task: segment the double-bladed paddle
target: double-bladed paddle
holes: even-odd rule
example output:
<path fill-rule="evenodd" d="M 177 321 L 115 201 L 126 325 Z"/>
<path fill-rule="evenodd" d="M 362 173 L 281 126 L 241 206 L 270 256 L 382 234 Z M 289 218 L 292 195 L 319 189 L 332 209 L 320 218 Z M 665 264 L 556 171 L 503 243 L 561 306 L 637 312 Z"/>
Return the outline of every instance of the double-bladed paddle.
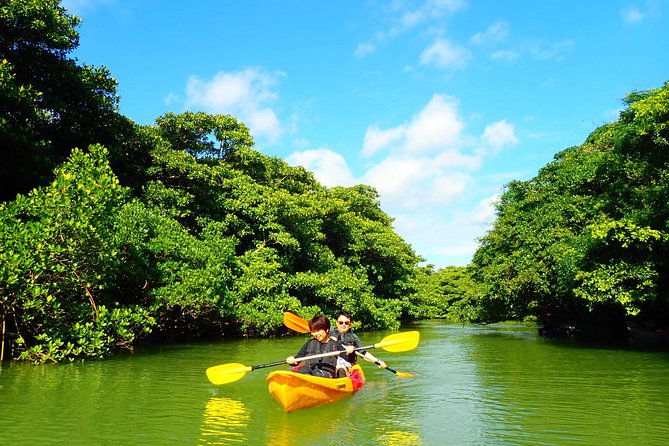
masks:
<path fill-rule="evenodd" d="M 286 311 L 284 314 L 284 325 L 289 328 L 295 331 L 302 333 L 310 333 L 309 323 L 304 319 L 298 316 L 291 312 Z M 415 377 L 415 375 L 410 373 L 399 372 L 387 366 L 385 369 L 391 372 L 397 376 L 405 378 Z"/>
<path fill-rule="evenodd" d="M 286 364 L 285 360 L 266 364 L 247 366 L 237 363 L 232 363 L 220 365 L 208 368 L 206 372 L 208 378 L 213 384 L 218 385 L 225 384 L 239 380 L 247 373 L 257 369 L 276 366 Z M 398 333 L 387 336 L 378 343 L 368 346 L 357 348 L 353 351 L 375 348 L 381 348 L 390 352 L 400 352 L 414 349 L 418 345 L 419 339 L 419 331 L 410 331 L 408 332 Z M 344 350 L 324 353 L 297 358 L 294 358 L 296 362 L 330 356 L 335 356 L 347 352 Z"/>
<path fill-rule="evenodd" d="M 283 321 L 285 326 L 295 331 L 302 333 L 310 333 L 310 329 L 308 321 L 295 314 L 291 312 L 284 312 L 284 317 Z"/>

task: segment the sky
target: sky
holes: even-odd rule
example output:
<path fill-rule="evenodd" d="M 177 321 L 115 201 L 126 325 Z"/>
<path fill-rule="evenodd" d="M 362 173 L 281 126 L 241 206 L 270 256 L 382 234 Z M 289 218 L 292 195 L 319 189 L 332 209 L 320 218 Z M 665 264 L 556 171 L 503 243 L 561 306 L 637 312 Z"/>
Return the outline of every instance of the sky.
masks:
<path fill-rule="evenodd" d="M 593 130 L 617 119 L 627 93 L 662 87 L 669 78 L 669 0 L 256 0 L 65 0 L 61 5 L 82 19 L 79 48 L 72 54 L 81 63 L 107 67 L 118 82 L 121 113 L 140 124 L 154 124 L 156 118 L 168 112 L 200 111 L 232 115 L 249 127 L 258 151 L 310 170 L 325 187 L 371 184 L 378 192 L 381 207 L 393 220 L 394 229 L 428 265 L 438 268 L 467 265 L 495 218 L 494 203 L 510 181 L 532 179 L 559 151 L 582 144 Z"/>

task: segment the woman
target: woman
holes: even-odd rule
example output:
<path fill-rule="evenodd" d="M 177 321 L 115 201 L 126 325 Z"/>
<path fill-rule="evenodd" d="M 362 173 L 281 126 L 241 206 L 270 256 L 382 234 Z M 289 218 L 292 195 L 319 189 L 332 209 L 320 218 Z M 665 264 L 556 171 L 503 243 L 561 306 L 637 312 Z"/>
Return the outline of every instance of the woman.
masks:
<path fill-rule="evenodd" d="M 346 349 L 346 353 L 342 353 L 338 359 L 336 365 L 338 376 L 342 374 L 356 363 L 357 357 L 354 349 L 362 347 L 362 343 L 357 335 L 351 331 L 352 318 L 350 314 L 342 310 L 337 316 L 336 321 L 336 328 L 331 329 L 329 337 L 337 339 L 338 343 Z M 364 350 L 357 350 L 358 354 L 366 360 L 375 364 L 382 369 L 387 367 L 384 361 L 378 359 L 370 353 Z"/>
<path fill-rule="evenodd" d="M 302 357 L 338 351 L 341 344 L 334 339 L 330 339 L 330 322 L 328 318 L 321 315 L 311 319 L 309 326 L 313 338 L 306 342 L 297 354 L 297 357 Z M 329 356 L 306 360 L 301 365 L 293 370 L 303 374 L 309 374 L 315 376 L 331 378 L 335 377 L 336 373 L 337 355 Z M 297 364 L 294 356 L 290 356 L 285 360 L 288 364 L 293 365 Z"/>

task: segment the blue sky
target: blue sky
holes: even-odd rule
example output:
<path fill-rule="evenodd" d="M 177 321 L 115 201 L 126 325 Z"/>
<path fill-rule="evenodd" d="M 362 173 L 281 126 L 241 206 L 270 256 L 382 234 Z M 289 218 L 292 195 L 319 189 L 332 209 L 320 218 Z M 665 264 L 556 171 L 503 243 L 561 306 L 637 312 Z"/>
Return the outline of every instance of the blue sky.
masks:
<path fill-rule="evenodd" d="M 382 209 L 394 219 L 394 228 L 426 262 L 438 268 L 469 263 L 481 237 L 494 219 L 492 204 L 509 181 L 530 179 L 562 149 L 581 144 L 592 130 L 617 118 L 627 92 L 661 87 L 669 78 L 669 0 L 509 0 L 320 0 L 190 0 L 67 0 L 61 5 L 82 18 L 80 47 L 74 55 L 83 63 L 106 66 L 119 83 L 121 113 L 141 124 L 149 124 L 166 112 L 200 111 L 233 115 L 251 128 L 258 151 L 310 169 L 325 186 L 368 184 L 379 190 Z"/>

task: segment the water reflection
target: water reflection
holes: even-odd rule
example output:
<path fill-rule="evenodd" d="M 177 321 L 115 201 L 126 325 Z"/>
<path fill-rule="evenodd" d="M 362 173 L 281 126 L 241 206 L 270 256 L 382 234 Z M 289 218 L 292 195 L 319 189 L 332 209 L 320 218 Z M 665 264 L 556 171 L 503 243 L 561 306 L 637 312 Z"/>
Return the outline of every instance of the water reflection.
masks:
<path fill-rule="evenodd" d="M 352 397 L 334 404 L 286 414 L 267 392 L 266 371 L 257 370 L 232 385 L 214 387 L 205 376 L 205 368 L 220 363 L 240 361 L 247 364 L 261 364 L 297 351 L 304 341 L 301 337 L 249 340 L 228 340 L 213 344 L 177 346 L 105 361 L 34 367 L 30 364 L 4 364 L 0 374 L 0 445 L 64 444 L 78 446 L 110 444 L 137 445 L 291 445 L 312 446 L 335 445 L 557 445 L 665 445 L 669 436 L 669 410 L 668 353 L 596 349 L 536 337 L 536 330 L 526 332 L 522 326 L 462 326 L 429 321 L 420 324 L 421 342 L 416 349 L 405 352 L 378 352 L 393 369 L 416 374 L 417 378 L 403 379 L 363 362 L 368 383 Z M 390 333 L 360 333 L 363 339 L 379 339 Z"/>
<path fill-rule="evenodd" d="M 204 412 L 204 417 L 201 428 L 201 444 L 214 445 L 240 444 L 247 442 L 246 433 L 247 428 L 250 418 L 250 412 L 242 402 L 238 400 L 230 398 L 217 396 L 209 399 L 206 404 Z"/>
<path fill-rule="evenodd" d="M 399 430 L 388 430 L 378 435 L 376 439 L 377 444 L 392 446 L 420 446 L 423 444 L 420 435 L 410 432 Z"/>

